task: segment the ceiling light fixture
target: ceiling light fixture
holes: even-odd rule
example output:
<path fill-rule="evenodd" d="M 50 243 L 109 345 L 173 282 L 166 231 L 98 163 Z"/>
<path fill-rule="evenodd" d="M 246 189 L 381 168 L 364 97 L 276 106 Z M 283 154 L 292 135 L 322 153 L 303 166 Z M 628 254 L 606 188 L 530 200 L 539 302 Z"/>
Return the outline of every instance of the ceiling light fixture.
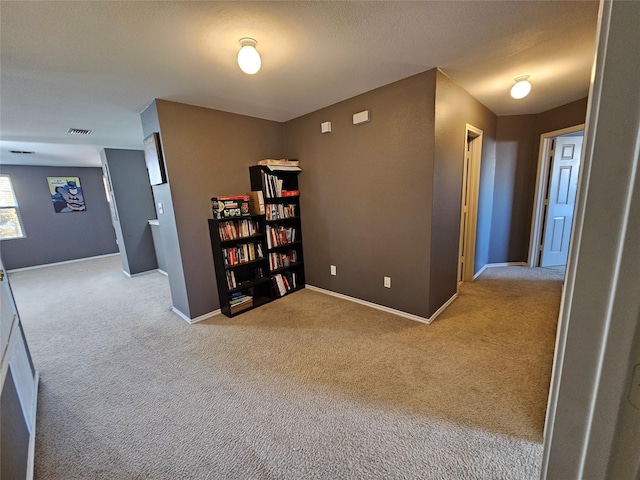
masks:
<path fill-rule="evenodd" d="M 515 78 L 515 83 L 511 89 L 511 96 L 515 99 L 521 99 L 525 97 L 530 93 L 531 89 L 531 83 L 528 81 L 529 75 L 523 75 Z"/>
<path fill-rule="evenodd" d="M 238 53 L 237 59 L 240 69 L 247 74 L 255 74 L 261 69 L 261 59 L 260 55 L 256 49 L 257 41 L 252 38 L 245 37 L 240 39 L 239 41 L 241 48 Z"/>

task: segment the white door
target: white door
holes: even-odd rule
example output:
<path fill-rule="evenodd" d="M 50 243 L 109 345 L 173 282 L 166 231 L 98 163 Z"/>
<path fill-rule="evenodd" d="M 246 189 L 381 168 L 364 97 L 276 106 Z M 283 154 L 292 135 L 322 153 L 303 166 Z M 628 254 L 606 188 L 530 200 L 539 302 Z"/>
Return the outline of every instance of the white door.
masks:
<path fill-rule="evenodd" d="M 0 424 L 2 428 L 0 439 L 0 478 L 28 479 L 33 477 L 33 463 L 35 443 L 35 420 L 38 376 L 34 368 L 15 305 L 9 282 L 0 258 L 0 342 L 2 359 L 0 385 L 0 402 L 3 406 L 0 410 Z"/>
<path fill-rule="evenodd" d="M 547 211 L 543 236 L 543 245 L 540 266 L 551 266 L 566 265 L 568 255 L 573 219 L 583 136 L 567 136 L 554 139 L 554 151 L 547 200 Z"/>

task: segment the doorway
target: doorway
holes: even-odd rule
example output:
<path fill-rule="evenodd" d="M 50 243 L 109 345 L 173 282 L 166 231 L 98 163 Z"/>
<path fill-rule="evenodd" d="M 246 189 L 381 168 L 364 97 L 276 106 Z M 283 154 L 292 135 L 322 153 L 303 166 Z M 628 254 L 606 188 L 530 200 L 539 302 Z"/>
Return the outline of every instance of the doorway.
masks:
<path fill-rule="evenodd" d="M 479 188 L 483 132 L 467 123 L 465 133 L 465 148 L 463 160 L 462 192 L 460 222 L 458 278 L 458 284 L 468 281 L 473 281 L 474 268 Z"/>
<path fill-rule="evenodd" d="M 536 199 L 534 205 L 528 263 L 530 267 L 559 267 L 566 266 L 572 229 L 584 131 L 584 124 L 543 134 L 541 138 L 536 187 Z"/>

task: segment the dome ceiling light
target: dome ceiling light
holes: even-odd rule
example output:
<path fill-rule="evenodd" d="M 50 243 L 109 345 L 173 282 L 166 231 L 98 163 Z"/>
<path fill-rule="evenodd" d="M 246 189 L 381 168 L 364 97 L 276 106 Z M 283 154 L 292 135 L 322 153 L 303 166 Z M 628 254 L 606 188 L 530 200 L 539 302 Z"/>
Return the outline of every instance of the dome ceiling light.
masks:
<path fill-rule="evenodd" d="M 511 96 L 515 99 L 521 99 L 527 96 L 530 92 L 532 87 L 530 82 L 528 81 L 529 75 L 523 75 L 515 78 L 515 83 L 511 89 Z"/>
<path fill-rule="evenodd" d="M 255 74 L 261 69 L 261 58 L 256 48 L 257 42 L 255 39 L 246 37 L 239 40 L 241 47 L 238 53 L 237 59 L 240 69 L 247 74 Z"/>

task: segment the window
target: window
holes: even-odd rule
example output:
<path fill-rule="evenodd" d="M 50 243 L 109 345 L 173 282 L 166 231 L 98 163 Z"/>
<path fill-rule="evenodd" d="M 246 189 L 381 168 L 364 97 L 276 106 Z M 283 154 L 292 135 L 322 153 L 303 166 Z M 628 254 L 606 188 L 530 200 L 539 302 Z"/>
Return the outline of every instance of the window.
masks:
<path fill-rule="evenodd" d="M 0 175 L 0 240 L 25 237 L 24 230 L 17 202 L 9 175 Z"/>

